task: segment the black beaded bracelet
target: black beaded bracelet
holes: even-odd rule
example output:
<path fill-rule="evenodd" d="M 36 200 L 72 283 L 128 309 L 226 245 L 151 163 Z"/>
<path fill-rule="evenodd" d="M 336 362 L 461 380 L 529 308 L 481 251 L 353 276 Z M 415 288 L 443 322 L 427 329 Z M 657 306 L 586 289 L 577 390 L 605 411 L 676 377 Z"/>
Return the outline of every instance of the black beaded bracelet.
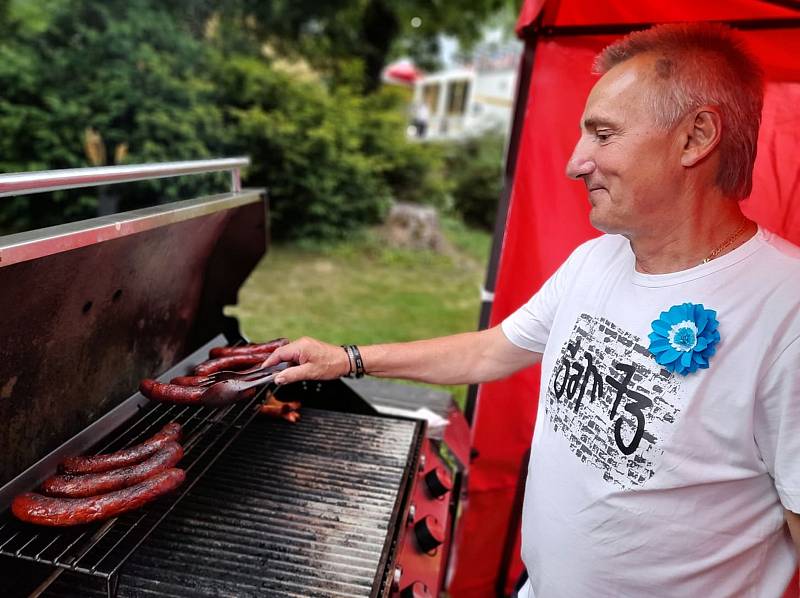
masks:
<path fill-rule="evenodd" d="M 356 345 L 350 345 L 349 347 L 353 356 L 355 365 L 355 378 L 361 378 L 365 375 L 365 371 L 362 357 L 358 348 Z"/>

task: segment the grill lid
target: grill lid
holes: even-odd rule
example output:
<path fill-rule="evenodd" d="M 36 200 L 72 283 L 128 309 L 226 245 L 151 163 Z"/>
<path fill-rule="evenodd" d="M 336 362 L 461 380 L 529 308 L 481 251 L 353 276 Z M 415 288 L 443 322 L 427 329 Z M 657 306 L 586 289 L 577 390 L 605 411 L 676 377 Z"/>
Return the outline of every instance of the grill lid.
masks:
<path fill-rule="evenodd" d="M 140 380 L 162 372 L 204 342 L 225 331 L 224 305 L 235 303 L 238 289 L 266 249 L 266 205 L 258 189 L 169 204 L 0 238 L 0 339 L 0 420 L 5 424 L 0 439 L 0 486 L 131 395 Z"/>

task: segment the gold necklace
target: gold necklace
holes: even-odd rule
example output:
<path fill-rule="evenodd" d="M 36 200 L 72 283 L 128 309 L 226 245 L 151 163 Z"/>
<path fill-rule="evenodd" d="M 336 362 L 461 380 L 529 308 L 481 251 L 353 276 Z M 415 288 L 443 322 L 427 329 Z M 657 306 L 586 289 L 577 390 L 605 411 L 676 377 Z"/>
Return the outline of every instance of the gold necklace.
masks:
<path fill-rule="evenodd" d="M 713 250 L 711 252 L 700 264 L 705 264 L 719 256 L 719 254 L 732 244 L 746 229 L 749 221 L 747 219 L 743 219 L 741 226 L 729 237 Z M 642 272 L 649 274 L 654 274 L 647 269 L 636 259 L 636 265 Z"/>
<path fill-rule="evenodd" d="M 745 230 L 748 224 L 748 220 L 744 218 L 741 226 L 729 237 L 721 244 L 714 249 L 700 264 L 705 264 L 719 256 L 721 252 L 731 245 Z"/>

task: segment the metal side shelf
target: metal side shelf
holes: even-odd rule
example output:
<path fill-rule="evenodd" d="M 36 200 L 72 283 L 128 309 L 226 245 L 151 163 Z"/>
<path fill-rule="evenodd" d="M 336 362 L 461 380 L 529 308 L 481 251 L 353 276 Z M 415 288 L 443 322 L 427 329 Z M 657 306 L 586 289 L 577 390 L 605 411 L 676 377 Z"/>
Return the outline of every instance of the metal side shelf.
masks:
<path fill-rule="evenodd" d="M 116 594 L 119 570 L 138 547 L 196 483 L 257 413 L 257 405 L 263 398 L 263 392 L 252 398 L 221 409 L 193 406 L 165 404 L 140 400 L 135 413 L 95 448 L 94 453 L 107 453 L 139 443 L 156 433 L 168 422 L 179 422 L 183 427 L 182 445 L 185 455 L 177 467 L 186 470 L 186 481 L 178 490 L 142 508 L 105 521 L 80 526 L 51 528 L 24 523 L 16 519 L 8 509 L 0 515 L 0 555 L 60 568 L 49 577 L 54 580 L 62 570 L 105 579 L 109 598 Z M 202 360 L 197 358 L 198 354 L 207 350 L 208 344 L 161 377 L 166 378 Z"/>

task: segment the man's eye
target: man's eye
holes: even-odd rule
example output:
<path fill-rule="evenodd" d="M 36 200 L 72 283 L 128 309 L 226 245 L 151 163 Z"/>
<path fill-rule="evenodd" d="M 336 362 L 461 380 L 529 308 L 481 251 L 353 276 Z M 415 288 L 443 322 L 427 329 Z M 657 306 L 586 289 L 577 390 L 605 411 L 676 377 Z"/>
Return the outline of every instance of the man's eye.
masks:
<path fill-rule="evenodd" d="M 596 132 L 595 134 L 595 138 L 599 141 L 603 142 L 608 140 L 610 138 L 611 134 L 612 133 L 604 132 Z"/>

